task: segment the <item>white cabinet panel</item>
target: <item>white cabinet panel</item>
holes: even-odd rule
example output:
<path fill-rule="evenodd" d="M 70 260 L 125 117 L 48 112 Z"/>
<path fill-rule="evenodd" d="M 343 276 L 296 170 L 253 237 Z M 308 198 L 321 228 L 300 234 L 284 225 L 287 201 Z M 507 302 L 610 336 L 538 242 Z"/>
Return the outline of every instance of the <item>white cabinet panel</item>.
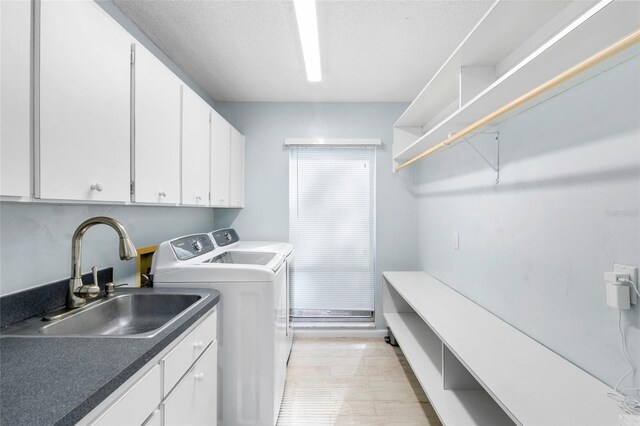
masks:
<path fill-rule="evenodd" d="M 27 0 L 20 1 L 0 1 L 0 62 L 1 66 L 0 93 L 1 104 L 0 109 L 0 195 L 15 196 L 29 196 L 31 192 L 31 161 L 30 157 L 31 139 L 30 103 L 31 97 L 31 2 Z"/>
<path fill-rule="evenodd" d="M 159 409 L 154 411 L 151 415 L 145 422 L 142 426 L 162 426 L 162 414 L 160 410 Z"/>
<path fill-rule="evenodd" d="M 43 1 L 41 3 L 39 49 L 40 68 L 39 89 L 39 178 L 36 182 L 38 197 L 49 199 L 110 201 L 124 202 L 129 200 L 130 164 L 130 54 L 131 36 L 93 1 Z"/>
<path fill-rule="evenodd" d="M 218 207 L 225 207 L 229 206 L 230 185 L 230 149 L 231 125 L 221 116 L 216 112 L 212 110 L 211 125 L 211 205 Z"/>
<path fill-rule="evenodd" d="M 231 132 L 230 166 L 231 167 L 230 176 L 230 201 L 229 205 L 232 207 L 244 207 L 244 159 L 245 137 L 238 131 L 232 127 Z"/>
<path fill-rule="evenodd" d="M 160 393 L 161 383 L 161 375 L 159 366 L 155 365 L 150 371 L 123 394 L 92 426 L 140 425 L 145 421 L 158 405 L 161 399 Z"/>
<path fill-rule="evenodd" d="M 208 317 L 195 329 L 179 343 L 176 346 L 161 362 L 163 367 L 164 377 L 164 396 L 166 396 L 174 387 L 179 380 L 195 361 L 216 337 L 217 333 L 217 313 L 215 312 Z"/>
<path fill-rule="evenodd" d="M 165 426 L 180 425 L 216 425 L 217 421 L 217 341 L 214 341 L 194 366 L 183 378 L 164 403 L 164 422 Z"/>
<path fill-rule="evenodd" d="M 182 204 L 207 206 L 209 202 L 210 180 L 210 106 L 188 87 L 183 86 L 182 93 Z"/>
<path fill-rule="evenodd" d="M 136 43 L 134 66 L 135 92 L 134 103 L 135 107 L 134 126 L 134 177 L 135 185 L 134 202 L 176 204 L 180 203 L 180 127 L 181 113 L 180 82 L 174 74 L 142 45 Z"/>

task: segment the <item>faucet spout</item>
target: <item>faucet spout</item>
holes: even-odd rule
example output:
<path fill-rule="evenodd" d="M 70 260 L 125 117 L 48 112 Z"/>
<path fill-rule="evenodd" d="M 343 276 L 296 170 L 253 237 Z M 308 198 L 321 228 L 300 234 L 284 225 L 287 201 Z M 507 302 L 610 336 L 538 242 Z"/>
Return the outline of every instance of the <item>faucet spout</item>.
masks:
<path fill-rule="evenodd" d="M 88 219 L 79 225 L 73 235 L 72 242 L 72 271 L 67 298 L 67 308 L 77 308 L 82 306 L 86 303 L 85 299 L 76 296 L 76 293 L 83 285 L 81 277 L 81 261 L 82 239 L 87 230 L 95 225 L 100 224 L 108 225 L 116 231 L 119 237 L 119 255 L 121 260 L 129 260 L 137 257 L 137 251 L 126 230 L 122 224 L 116 220 L 109 217 L 99 216 Z"/>

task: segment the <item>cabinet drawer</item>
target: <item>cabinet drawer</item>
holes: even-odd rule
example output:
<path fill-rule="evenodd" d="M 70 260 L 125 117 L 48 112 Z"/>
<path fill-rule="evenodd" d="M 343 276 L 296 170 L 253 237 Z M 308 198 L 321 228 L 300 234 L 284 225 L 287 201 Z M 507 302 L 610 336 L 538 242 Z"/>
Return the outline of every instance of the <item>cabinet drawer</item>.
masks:
<path fill-rule="evenodd" d="M 206 351 L 194 366 L 187 373 L 162 405 L 164 406 L 164 426 L 181 425 L 216 425 L 217 421 L 217 340 L 208 347 Z"/>
<path fill-rule="evenodd" d="M 203 322 L 183 339 L 161 362 L 164 374 L 164 396 L 166 396 L 181 378 L 187 370 L 189 370 L 194 362 L 203 352 L 208 345 L 216 339 L 217 329 L 217 313 L 215 310 L 211 315 L 205 318 Z"/>
<path fill-rule="evenodd" d="M 102 425 L 108 426 L 125 425 L 141 425 L 157 407 L 161 399 L 160 393 L 161 379 L 160 369 L 158 364 L 133 385 L 101 416 L 91 425 L 97 426 Z"/>

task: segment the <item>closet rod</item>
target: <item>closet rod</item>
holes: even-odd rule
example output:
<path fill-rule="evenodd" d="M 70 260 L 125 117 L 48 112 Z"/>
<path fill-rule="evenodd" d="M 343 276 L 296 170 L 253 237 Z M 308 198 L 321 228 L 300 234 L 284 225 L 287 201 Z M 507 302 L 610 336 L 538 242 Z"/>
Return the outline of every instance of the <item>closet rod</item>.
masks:
<path fill-rule="evenodd" d="M 580 73 L 604 61 L 614 55 L 632 46 L 640 41 L 640 29 L 615 43 L 582 62 L 563 72 L 518 98 L 503 106 L 468 126 L 459 132 L 452 134 L 446 139 L 404 163 L 396 167 L 394 171 L 398 171 L 428 156 L 462 138 L 492 121 L 502 115 L 524 104 L 535 97 L 565 82 Z"/>

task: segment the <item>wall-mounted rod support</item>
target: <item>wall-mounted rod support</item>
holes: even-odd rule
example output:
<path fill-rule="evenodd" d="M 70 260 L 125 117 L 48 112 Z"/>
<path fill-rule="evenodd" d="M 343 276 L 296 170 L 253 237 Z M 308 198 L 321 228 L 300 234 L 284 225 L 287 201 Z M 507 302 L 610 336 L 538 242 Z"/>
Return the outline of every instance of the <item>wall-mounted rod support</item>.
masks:
<path fill-rule="evenodd" d="M 499 133 L 497 132 L 487 132 L 490 134 L 494 135 L 493 139 L 495 142 L 495 162 L 493 162 L 484 154 L 466 137 L 463 138 L 463 141 L 469 145 L 484 161 L 496 174 L 496 178 L 495 183 L 498 184 L 500 177 L 500 156 Z"/>
<path fill-rule="evenodd" d="M 398 171 L 450 145 L 476 130 L 488 124 L 497 118 L 512 110 L 521 106 L 532 99 L 545 92 L 563 83 L 577 75 L 636 44 L 640 41 L 640 29 L 585 60 L 544 83 L 482 118 L 432 147 L 404 163 L 396 167 L 396 171 Z"/>

